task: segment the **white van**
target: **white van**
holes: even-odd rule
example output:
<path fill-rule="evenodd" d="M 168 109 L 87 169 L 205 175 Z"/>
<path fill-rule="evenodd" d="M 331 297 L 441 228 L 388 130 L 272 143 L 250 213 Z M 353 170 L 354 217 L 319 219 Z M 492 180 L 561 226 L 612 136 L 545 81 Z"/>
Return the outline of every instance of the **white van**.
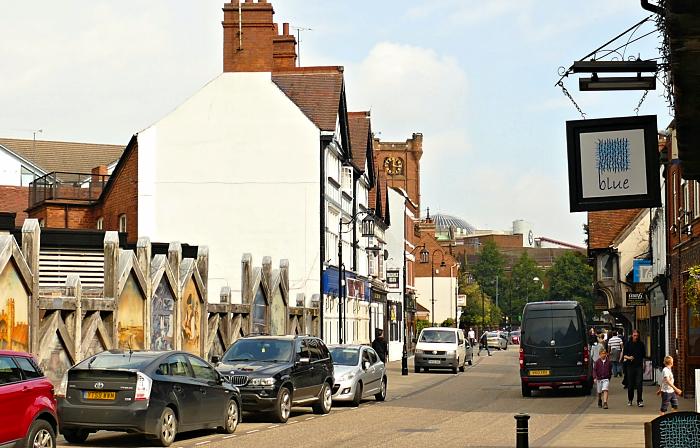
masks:
<path fill-rule="evenodd" d="M 416 342 L 416 346 L 414 362 L 414 369 L 417 374 L 422 367 L 426 373 L 430 369 L 451 369 L 453 373 L 457 373 L 458 370 L 463 372 L 466 364 L 472 365 L 473 353 L 472 348 L 461 329 L 445 327 L 429 327 L 422 330 Z"/>

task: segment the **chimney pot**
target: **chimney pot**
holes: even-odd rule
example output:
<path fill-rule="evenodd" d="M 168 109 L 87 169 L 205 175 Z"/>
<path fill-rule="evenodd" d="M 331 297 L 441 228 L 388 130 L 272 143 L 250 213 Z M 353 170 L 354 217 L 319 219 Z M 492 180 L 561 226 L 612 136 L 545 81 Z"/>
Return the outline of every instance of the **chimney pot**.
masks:
<path fill-rule="evenodd" d="M 253 0 L 245 0 L 245 3 L 253 3 Z"/>
<path fill-rule="evenodd" d="M 277 23 L 273 23 L 274 29 L 274 34 L 277 35 L 279 34 L 279 30 L 278 25 Z"/>
<path fill-rule="evenodd" d="M 283 23 L 283 35 L 288 36 L 289 34 L 289 23 Z"/>

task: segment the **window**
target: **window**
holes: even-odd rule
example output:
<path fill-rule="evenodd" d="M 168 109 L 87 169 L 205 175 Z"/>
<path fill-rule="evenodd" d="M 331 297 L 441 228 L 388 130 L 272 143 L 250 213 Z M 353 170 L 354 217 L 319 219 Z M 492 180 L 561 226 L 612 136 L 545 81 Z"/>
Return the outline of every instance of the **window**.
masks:
<path fill-rule="evenodd" d="M 672 180 L 672 198 L 673 202 L 672 213 L 672 225 L 678 225 L 678 196 L 676 178 L 676 173 L 673 173 Z"/>
<path fill-rule="evenodd" d="M 690 220 L 690 195 L 688 181 L 683 181 L 682 187 L 683 191 L 683 196 L 684 210 L 683 216 L 685 225 L 688 225 Z"/>
<path fill-rule="evenodd" d="M 175 355 L 168 358 L 165 363 L 161 364 L 159 367 L 163 375 L 176 376 L 189 376 L 189 368 L 187 362 L 184 355 Z"/>
<path fill-rule="evenodd" d="M 119 217 L 119 232 L 126 232 L 127 230 L 127 218 L 126 214 L 121 214 Z"/>
<path fill-rule="evenodd" d="M 103 230 L 103 221 L 104 221 L 103 217 L 99 217 L 97 220 L 96 225 L 97 230 Z"/>
<path fill-rule="evenodd" d="M 365 364 L 365 363 L 369 363 L 370 365 L 372 364 L 370 356 L 368 350 L 363 350 L 362 355 L 362 363 L 363 369 Z"/>
<path fill-rule="evenodd" d="M 378 356 L 374 350 L 370 348 L 368 348 L 367 351 L 369 353 L 370 359 L 372 364 L 376 364 L 379 360 Z"/>
<path fill-rule="evenodd" d="M 21 375 L 20 370 L 13 360 L 9 357 L 5 356 L 0 356 L 0 385 L 18 382 L 22 379 Z"/>
<path fill-rule="evenodd" d="M 42 377 L 43 375 L 39 369 L 29 359 L 21 357 L 16 357 L 15 361 L 23 372 L 26 379 L 33 379 Z"/>
<path fill-rule="evenodd" d="M 29 170 L 23 166 L 21 168 L 21 174 L 20 185 L 23 186 L 29 186 L 30 183 L 36 179 L 36 175 L 30 170 Z"/>
<path fill-rule="evenodd" d="M 318 345 L 317 341 L 313 339 L 308 339 L 303 342 L 306 344 L 310 359 L 311 362 L 319 361 L 323 358 L 321 350 Z"/>
<path fill-rule="evenodd" d="M 188 356 L 195 378 L 200 379 L 206 381 L 216 381 L 218 378 L 218 376 L 214 370 L 207 363 L 200 359 L 196 357 L 192 356 Z"/>
<path fill-rule="evenodd" d="M 309 352 L 307 346 L 306 341 L 300 339 L 297 343 L 296 361 L 298 361 L 302 358 L 309 358 Z"/>
<path fill-rule="evenodd" d="M 257 334 L 267 334 L 267 305 L 262 288 L 258 288 L 257 292 L 254 299 L 252 316 L 253 322 L 253 326 L 252 333 Z"/>
<path fill-rule="evenodd" d="M 601 263 L 601 272 L 600 279 L 609 279 L 614 277 L 614 254 L 605 254 L 600 257 Z"/>
<path fill-rule="evenodd" d="M 700 217 L 700 182 L 696 181 L 693 181 L 694 190 L 694 194 L 693 195 L 694 200 L 693 213 L 694 211 L 693 217 L 696 218 Z"/>
<path fill-rule="evenodd" d="M 352 167 L 343 166 L 341 173 L 342 177 L 341 178 L 341 187 L 344 191 L 351 192 L 353 183 L 353 172 Z"/>

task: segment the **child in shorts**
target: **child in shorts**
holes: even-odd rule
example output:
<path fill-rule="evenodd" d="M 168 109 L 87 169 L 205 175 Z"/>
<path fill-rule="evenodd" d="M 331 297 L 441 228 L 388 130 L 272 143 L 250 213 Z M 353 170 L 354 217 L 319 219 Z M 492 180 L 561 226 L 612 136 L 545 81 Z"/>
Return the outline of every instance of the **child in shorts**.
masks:
<path fill-rule="evenodd" d="M 662 371 L 662 378 L 660 390 L 661 400 L 662 398 L 660 412 L 662 416 L 668 411 L 669 403 L 674 412 L 678 407 L 678 395 L 682 394 L 681 390 L 674 385 L 674 378 L 672 370 L 674 360 L 673 360 L 672 356 L 665 356 L 664 361 L 664 367 Z"/>
<path fill-rule="evenodd" d="M 594 364 L 593 375 L 597 385 L 598 401 L 598 406 L 608 410 L 608 398 L 609 382 L 612 375 L 612 362 L 607 357 L 607 352 L 604 348 L 600 348 L 599 357 Z"/>

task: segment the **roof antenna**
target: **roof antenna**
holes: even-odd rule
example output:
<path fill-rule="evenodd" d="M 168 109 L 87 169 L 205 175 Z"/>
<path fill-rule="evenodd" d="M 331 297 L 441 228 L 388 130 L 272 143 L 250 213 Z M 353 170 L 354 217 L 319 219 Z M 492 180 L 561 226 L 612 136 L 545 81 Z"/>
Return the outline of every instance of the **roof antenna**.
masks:
<path fill-rule="evenodd" d="M 35 154 L 36 148 L 35 149 L 36 138 L 36 134 L 39 133 L 43 133 L 43 129 L 40 129 L 32 131 L 33 133 L 33 145 L 32 149 Z"/>
<path fill-rule="evenodd" d="M 312 28 L 298 27 L 292 26 L 291 28 L 296 30 L 297 36 L 297 67 L 301 67 L 300 60 L 300 53 L 301 43 L 300 32 L 303 31 L 310 31 L 314 30 Z"/>

